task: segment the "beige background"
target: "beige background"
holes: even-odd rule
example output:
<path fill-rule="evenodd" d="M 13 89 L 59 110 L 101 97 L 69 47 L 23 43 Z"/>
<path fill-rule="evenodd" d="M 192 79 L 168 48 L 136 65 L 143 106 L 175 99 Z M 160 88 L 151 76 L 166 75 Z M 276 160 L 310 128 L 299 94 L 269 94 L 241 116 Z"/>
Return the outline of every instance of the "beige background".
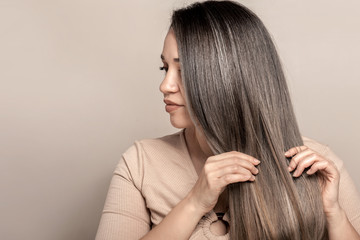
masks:
<path fill-rule="evenodd" d="M 172 9 L 185 5 L 191 1 L 148 0 L 136 1 L 112 0 L 0 0 L 0 208 L 0 239 L 73 240 L 94 239 L 112 173 L 123 152 L 137 139 L 157 137 L 179 131 L 171 126 L 158 88 L 164 73 L 158 70 L 163 43 Z M 358 151 L 360 147 L 360 110 L 359 106 L 360 74 L 359 68 L 360 50 L 360 2 L 355 0 L 341 1 L 246 0 L 241 2 L 256 12 L 263 20 L 274 38 L 284 65 L 302 134 L 328 144 L 343 160 L 359 189 L 360 184 Z"/>

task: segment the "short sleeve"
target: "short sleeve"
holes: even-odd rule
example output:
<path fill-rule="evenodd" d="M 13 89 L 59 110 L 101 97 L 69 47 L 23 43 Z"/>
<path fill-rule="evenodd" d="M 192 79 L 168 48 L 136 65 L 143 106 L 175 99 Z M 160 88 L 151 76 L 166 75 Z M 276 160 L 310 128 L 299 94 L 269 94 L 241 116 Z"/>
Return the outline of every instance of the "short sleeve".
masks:
<path fill-rule="evenodd" d="M 130 240 L 134 239 L 138 239 L 145 235 L 150 229 L 150 217 L 149 212 L 146 206 L 145 200 L 141 192 L 142 175 L 143 169 L 141 147 L 139 143 L 135 142 L 122 156 L 113 173 L 101 218 L 96 237 L 96 240 L 113 240 L 126 239 Z"/>
<path fill-rule="evenodd" d="M 327 146 L 323 154 L 326 158 L 333 161 L 337 167 L 340 173 L 339 194 L 339 201 L 340 205 L 344 210 L 349 220 L 360 235 L 360 198 L 359 193 L 354 183 L 345 167 L 343 161 Z"/>

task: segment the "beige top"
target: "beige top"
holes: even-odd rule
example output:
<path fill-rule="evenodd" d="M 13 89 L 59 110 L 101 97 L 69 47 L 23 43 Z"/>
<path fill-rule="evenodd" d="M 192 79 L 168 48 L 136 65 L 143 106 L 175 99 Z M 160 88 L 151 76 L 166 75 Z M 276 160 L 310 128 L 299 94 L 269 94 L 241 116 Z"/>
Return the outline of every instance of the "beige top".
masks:
<path fill-rule="evenodd" d="M 172 208 L 185 197 L 195 184 L 198 177 L 186 146 L 184 135 L 184 129 L 176 133 L 155 139 L 144 139 L 136 142 L 124 153 L 115 170 L 111 181 L 97 234 L 95 240 L 115 240 L 124 239 L 129 240 L 141 238 L 154 226 L 159 224 Z M 335 163 L 340 172 L 340 185 L 339 200 L 350 221 L 358 232 L 360 232 L 360 197 L 352 180 L 344 167 L 342 160 L 335 155 L 328 146 L 323 145 L 309 138 L 303 137 L 304 144 Z M 222 236 L 216 236 L 210 230 L 210 224 L 218 219 L 215 212 L 210 210 L 199 222 L 191 236 L 190 240 L 211 239 L 229 239 L 229 233 Z M 229 221 L 228 211 L 222 219 Z"/>

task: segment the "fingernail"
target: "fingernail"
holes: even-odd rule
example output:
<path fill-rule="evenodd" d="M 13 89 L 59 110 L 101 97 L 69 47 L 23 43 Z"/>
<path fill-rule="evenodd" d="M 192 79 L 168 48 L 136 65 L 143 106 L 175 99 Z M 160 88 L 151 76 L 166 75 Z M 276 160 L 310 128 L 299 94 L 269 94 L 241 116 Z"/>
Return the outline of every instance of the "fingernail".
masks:
<path fill-rule="evenodd" d="M 289 166 L 288 169 L 291 173 L 292 170 L 292 167 Z"/>
<path fill-rule="evenodd" d="M 255 176 L 252 175 L 250 179 L 251 181 L 255 181 Z"/>
<path fill-rule="evenodd" d="M 293 174 L 294 177 L 297 177 L 298 173 L 298 170 L 296 170 Z"/>
<path fill-rule="evenodd" d="M 261 162 L 257 159 L 254 159 L 254 161 L 257 165 L 258 164 Z"/>

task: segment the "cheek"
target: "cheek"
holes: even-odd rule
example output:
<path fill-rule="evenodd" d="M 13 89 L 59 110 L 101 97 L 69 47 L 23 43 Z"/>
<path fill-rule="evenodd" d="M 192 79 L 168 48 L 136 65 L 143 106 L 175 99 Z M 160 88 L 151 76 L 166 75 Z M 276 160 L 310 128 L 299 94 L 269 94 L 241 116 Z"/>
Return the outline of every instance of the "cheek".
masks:
<path fill-rule="evenodd" d="M 179 128 L 185 128 L 192 127 L 193 125 L 193 123 L 185 107 L 184 107 L 180 109 L 175 113 L 171 114 L 170 119 L 171 119 L 171 123 L 174 127 Z"/>
<path fill-rule="evenodd" d="M 188 120 L 189 121 L 193 122 L 191 121 L 193 120 L 191 120 L 189 112 L 187 107 L 186 105 L 183 109 L 183 111 L 185 116 Z"/>
<path fill-rule="evenodd" d="M 182 117 L 184 121 L 189 122 L 191 122 L 192 123 L 189 112 L 188 111 L 187 107 L 184 107 L 182 108 L 180 114 L 181 112 L 181 117 Z"/>

